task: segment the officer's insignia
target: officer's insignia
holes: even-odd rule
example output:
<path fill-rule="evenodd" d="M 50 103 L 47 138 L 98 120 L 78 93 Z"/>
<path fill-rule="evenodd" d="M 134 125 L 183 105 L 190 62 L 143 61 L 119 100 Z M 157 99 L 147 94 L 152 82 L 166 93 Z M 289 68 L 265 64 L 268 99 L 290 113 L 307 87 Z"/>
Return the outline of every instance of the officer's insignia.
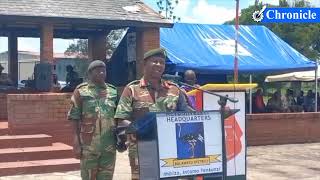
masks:
<path fill-rule="evenodd" d="M 172 102 L 171 102 L 167 104 L 167 109 L 171 110 L 175 110 L 177 106 L 176 103 Z"/>
<path fill-rule="evenodd" d="M 139 95 L 140 97 L 149 96 L 149 92 L 147 91 L 140 91 Z"/>
<path fill-rule="evenodd" d="M 99 95 L 100 98 L 106 98 L 107 96 L 107 91 L 105 90 L 101 90 L 103 91 L 100 91 L 98 95 Z"/>

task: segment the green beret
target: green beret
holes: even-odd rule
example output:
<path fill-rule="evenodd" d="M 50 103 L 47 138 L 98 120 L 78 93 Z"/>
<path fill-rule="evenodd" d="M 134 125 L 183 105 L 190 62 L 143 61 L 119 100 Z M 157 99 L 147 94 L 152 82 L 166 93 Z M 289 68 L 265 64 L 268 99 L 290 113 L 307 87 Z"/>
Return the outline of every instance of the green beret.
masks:
<path fill-rule="evenodd" d="M 150 57 L 158 55 L 164 55 L 162 56 L 166 57 L 166 50 L 163 48 L 156 48 L 158 49 L 153 49 L 149 51 L 144 54 L 144 60 Z"/>
<path fill-rule="evenodd" d="M 88 67 L 88 72 L 94 69 L 94 68 L 101 67 L 106 67 L 105 63 L 103 61 L 99 60 L 95 60 L 91 62 Z"/>

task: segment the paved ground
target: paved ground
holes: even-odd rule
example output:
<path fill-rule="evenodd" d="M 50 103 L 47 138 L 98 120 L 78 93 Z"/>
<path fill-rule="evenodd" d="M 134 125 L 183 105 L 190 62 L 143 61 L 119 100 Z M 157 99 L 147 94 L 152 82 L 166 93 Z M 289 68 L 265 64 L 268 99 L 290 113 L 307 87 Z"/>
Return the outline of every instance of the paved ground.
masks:
<path fill-rule="evenodd" d="M 247 159 L 248 159 L 248 180 L 291 180 L 295 179 L 304 180 L 320 180 L 320 143 L 316 143 L 314 144 L 297 144 L 287 145 L 271 146 L 249 147 Z"/>
<path fill-rule="evenodd" d="M 316 143 L 312 144 L 297 144 L 287 145 L 269 146 L 249 147 L 248 150 L 248 175 L 247 173 L 248 180 L 291 180 L 295 179 L 304 180 L 320 180 L 320 143 Z M 79 171 L 74 172 L 62 173 L 56 173 L 36 175 L 13 176 L 7 177 L 0 177 L 0 180 L 72 180 L 80 180 Z M 115 180 L 130 180 L 129 166 L 126 152 L 121 154 L 118 154 L 115 173 Z"/>

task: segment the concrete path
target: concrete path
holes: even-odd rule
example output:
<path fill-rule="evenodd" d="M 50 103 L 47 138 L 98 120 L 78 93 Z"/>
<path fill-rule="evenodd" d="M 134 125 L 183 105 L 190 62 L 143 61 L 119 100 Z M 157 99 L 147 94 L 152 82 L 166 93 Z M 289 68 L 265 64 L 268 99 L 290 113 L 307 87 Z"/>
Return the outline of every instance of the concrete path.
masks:
<path fill-rule="evenodd" d="M 312 144 L 298 144 L 284 145 L 266 146 L 248 147 L 248 167 L 247 180 L 291 180 L 295 179 L 304 180 L 320 180 L 320 143 L 316 143 Z M 79 171 L 74 172 L 60 173 L 40 174 L 3 177 L 0 177 L 0 180 L 81 180 Z M 127 153 L 118 153 L 114 178 L 116 180 L 130 180 L 131 177 L 129 164 L 128 162 Z"/>

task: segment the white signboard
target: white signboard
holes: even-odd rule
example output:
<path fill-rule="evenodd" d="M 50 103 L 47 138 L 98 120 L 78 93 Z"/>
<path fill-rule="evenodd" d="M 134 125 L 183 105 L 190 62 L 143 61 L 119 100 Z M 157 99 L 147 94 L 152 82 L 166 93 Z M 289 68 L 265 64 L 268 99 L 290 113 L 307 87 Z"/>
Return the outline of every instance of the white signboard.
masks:
<path fill-rule="evenodd" d="M 132 62 L 136 61 L 136 33 L 134 32 L 132 32 L 127 34 L 127 50 L 128 62 Z"/>
<path fill-rule="evenodd" d="M 235 41 L 231 39 L 227 40 L 219 39 L 206 38 L 208 39 L 204 39 L 204 41 L 206 41 L 210 47 L 211 47 L 220 54 L 223 55 L 234 55 L 235 51 Z M 241 56 L 252 56 L 252 54 L 240 44 L 238 44 L 238 54 Z"/>
<path fill-rule="evenodd" d="M 246 152 L 245 129 L 245 92 L 216 92 L 217 94 L 224 95 L 228 95 L 229 97 L 233 97 L 239 100 L 239 102 L 235 103 L 228 102 L 226 105 L 227 108 L 234 109 L 241 109 L 235 115 L 231 116 L 225 120 L 226 149 L 227 159 L 227 176 L 246 175 Z M 204 92 L 203 97 L 203 111 L 212 110 L 218 110 L 221 108 L 217 102 L 219 98 L 213 95 Z"/>
<path fill-rule="evenodd" d="M 157 124 L 159 156 L 160 178 L 177 177 L 205 174 L 222 173 L 222 142 L 220 112 L 215 112 L 211 111 L 209 112 L 185 112 L 165 113 L 157 114 Z"/>

